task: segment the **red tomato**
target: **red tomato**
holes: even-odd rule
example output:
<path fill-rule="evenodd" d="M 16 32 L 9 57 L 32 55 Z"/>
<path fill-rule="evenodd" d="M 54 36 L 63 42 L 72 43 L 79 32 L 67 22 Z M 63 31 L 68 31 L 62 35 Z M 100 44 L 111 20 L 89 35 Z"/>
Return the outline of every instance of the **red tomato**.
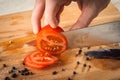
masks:
<path fill-rule="evenodd" d="M 34 52 L 26 56 L 24 60 L 25 65 L 29 67 L 36 68 L 43 68 L 49 65 L 56 63 L 56 62 L 58 59 L 57 57 L 50 55 L 50 53 L 45 54 L 47 53 L 44 54 L 38 51 Z"/>
<path fill-rule="evenodd" d="M 64 35 L 60 33 L 61 31 L 61 29 L 59 28 L 54 29 L 56 28 L 52 29 L 54 28 L 52 28 L 48 25 L 43 28 L 41 30 L 37 35 L 37 37 L 36 41 L 38 49 L 43 52 L 48 52 L 54 54 L 60 54 L 66 50 L 67 46 L 67 40 Z"/>
<path fill-rule="evenodd" d="M 52 29 L 55 30 L 57 32 L 64 32 L 64 30 L 60 27 L 59 26 L 55 28 Z"/>

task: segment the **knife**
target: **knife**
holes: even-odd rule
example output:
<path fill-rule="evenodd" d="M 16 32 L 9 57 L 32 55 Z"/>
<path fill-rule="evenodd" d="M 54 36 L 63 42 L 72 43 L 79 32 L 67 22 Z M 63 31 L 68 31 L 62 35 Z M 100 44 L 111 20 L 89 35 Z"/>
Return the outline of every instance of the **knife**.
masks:
<path fill-rule="evenodd" d="M 118 22 L 112 22 L 99 25 L 93 26 L 94 27 L 89 27 L 81 29 L 80 29 L 69 31 L 62 32 L 62 34 L 66 36 L 68 43 L 68 47 L 71 48 L 77 48 L 89 46 L 94 46 L 103 45 L 107 44 L 120 42 L 120 21 L 116 21 Z"/>
<path fill-rule="evenodd" d="M 98 25 L 91 27 L 89 27 L 81 29 L 74 30 L 62 32 L 63 36 L 64 34 L 67 39 L 68 43 L 68 48 L 76 48 L 92 46 L 103 45 L 103 44 L 106 45 L 104 44 L 115 43 L 120 42 L 120 21 L 116 21 L 118 22 L 105 23 L 105 24 Z M 33 45 L 35 44 L 35 40 L 34 40 L 27 42 L 27 44 Z"/>

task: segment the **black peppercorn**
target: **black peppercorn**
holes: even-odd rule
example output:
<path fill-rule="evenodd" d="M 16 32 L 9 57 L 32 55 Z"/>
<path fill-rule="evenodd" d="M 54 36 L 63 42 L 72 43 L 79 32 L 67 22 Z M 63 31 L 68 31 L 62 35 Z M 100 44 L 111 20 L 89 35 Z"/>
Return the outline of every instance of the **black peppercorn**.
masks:
<path fill-rule="evenodd" d="M 7 65 L 5 64 L 3 64 L 3 67 L 7 67 Z"/>
<path fill-rule="evenodd" d="M 13 66 L 12 69 L 13 70 L 17 70 L 17 68 Z"/>
<path fill-rule="evenodd" d="M 79 51 L 79 55 L 82 51 L 82 50 L 81 48 Z"/>
<path fill-rule="evenodd" d="M 70 77 L 66 80 L 72 80 Z"/>
<path fill-rule="evenodd" d="M 22 64 L 25 65 L 24 61 L 23 60 Z"/>
<path fill-rule="evenodd" d="M 89 61 L 91 59 L 87 57 L 86 56 L 86 60 Z"/>
<path fill-rule="evenodd" d="M 11 80 L 10 77 L 5 77 L 4 80 Z"/>
<path fill-rule="evenodd" d="M 16 72 L 15 74 L 14 72 L 11 76 L 12 78 L 16 78 L 17 76 Z"/>
<path fill-rule="evenodd" d="M 9 73 L 10 74 L 16 72 L 14 70 L 10 70 Z"/>
<path fill-rule="evenodd" d="M 83 63 L 83 67 L 86 67 L 88 65 L 84 64 Z"/>
<path fill-rule="evenodd" d="M 81 64 L 79 63 L 81 62 L 77 61 L 77 65 Z"/>
<path fill-rule="evenodd" d="M 30 71 L 26 68 L 24 68 L 23 71 L 25 72 Z"/>
<path fill-rule="evenodd" d="M 75 71 L 73 71 L 74 76 L 76 74 L 78 73 Z"/>
<path fill-rule="evenodd" d="M 92 47 L 88 46 L 87 49 L 90 49 Z"/>
<path fill-rule="evenodd" d="M 62 67 L 62 71 L 65 71 L 64 67 L 63 69 Z"/>
<path fill-rule="evenodd" d="M 53 71 L 52 74 L 55 75 L 59 72 L 56 71 Z"/>
<path fill-rule="evenodd" d="M 30 76 L 31 75 L 35 74 L 33 72 L 29 72 Z"/>
<path fill-rule="evenodd" d="M 31 74 L 28 72 L 23 73 L 26 75 L 27 75 Z"/>
<path fill-rule="evenodd" d="M 26 75 L 23 73 L 21 73 L 21 75 Z"/>

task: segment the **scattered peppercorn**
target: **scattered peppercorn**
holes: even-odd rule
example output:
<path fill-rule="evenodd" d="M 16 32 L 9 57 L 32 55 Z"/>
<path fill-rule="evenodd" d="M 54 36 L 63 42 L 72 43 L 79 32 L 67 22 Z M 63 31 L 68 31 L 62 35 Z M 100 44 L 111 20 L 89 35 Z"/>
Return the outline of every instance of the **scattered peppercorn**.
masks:
<path fill-rule="evenodd" d="M 9 73 L 10 74 L 16 71 L 13 70 L 10 70 Z"/>
<path fill-rule="evenodd" d="M 5 77 L 4 80 L 11 80 L 10 77 Z"/>
<path fill-rule="evenodd" d="M 87 66 L 90 68 L 91 68 L 91 65 Z"/>
<path fill-rule="evenodd" d="M 91 59 L 88 57 L 86 57 L 86 60 L 89 61 Z"/>
<path fill-rule="evenodd" d="M 67 80 L 72 80 L 69 76 Z"/>
<path fill-rule="evenodd" d="M 79 54 L 81 54 L 82 50 L 81 48 L 79 51 Z"/>
<path fill-rule="evenodd" d="M 78 73 L 75 71 L 73 71 L 74 76 L 76 74 Z"/>
<path fill-rule="evenodd" d="M 19 71 L 18 69 L 18 73 L 21 73 L 20 69 Z"/>
<path fill-rule="evenodd" d="M 88 70 L 86 71 L 90 71 L 91 67 L 91 65 L 88 65 Z"/>
<path fill-rule="evenodd" d="M 88 65 L 84 64 L 83 63 L 83 67 L 86 67 Z"/>
<path fill-rule="evenodd" d="M 7 65 L 5 64 L 3 64 L 3 67 L 7 67 Z"/>
<path fill-rule="evenodd" d="M 63 69 L 62 67 L 62 71 L 65 71 L 64 67 Z"/>
<path fill-rule="evenodd" d="M 77 61 L 77 65 L 81 64 L 79 63 L 81 62 Z"/>
<path fill-rule="evenodd" d="M 25 65 L 24 61 L 23 60 L 22 64 Z"/>
<path fill-rule="evenodd" d="M 17 68 L 13 66 L 12 69 L 13 70 L 17 70 Z"/>
<path fill-rule="evenodd" d="M 87 49 L 90 49 L 92 47 L 88 46 Z"/>
<path fill-rule="evenodd" d="M 26 75 L 24 76 L 31 74 L 28 72 L 23 72 L 25 73 L 21 73 L 21 75 Z"/>
<path fill-rule="evenodd" d="M 30 76 L 31 75 L 35 74 L 33 72 L 29 72 Z"/>
<path fill-rule="evenodd" d="M 52 74 L 55 75 L 59 72 L 56 71 L 53 71 Z"/>
<path fill-rule="evenodd" d="M 76 56 L 76 57 L 81 54 L 82 50 L 81 48 L 75 56 Z"/>
<path fill-rule="evenodd" d="M 18 75 L 15 73 L 14 72 L 11 76 L 12 78 L 16 78 Z"/>
<path fill-rule="evenodd" d="M 27 75 L 33 75 L 33 72 L 31 72 L 26 68 L 25 68 L 22 70 L 17 71 L 22 75 L 26 76 Z"/>

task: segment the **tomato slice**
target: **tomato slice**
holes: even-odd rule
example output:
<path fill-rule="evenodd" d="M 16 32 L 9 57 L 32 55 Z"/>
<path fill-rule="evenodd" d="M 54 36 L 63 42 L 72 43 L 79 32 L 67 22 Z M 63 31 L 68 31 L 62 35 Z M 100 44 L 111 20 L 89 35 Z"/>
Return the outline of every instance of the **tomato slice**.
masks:
<path fill-rule="evenodd" d="M 25 65 L 29 67 L 32 67 L 32 68 L 43 68 L 47 66 L 53 64 L 57 62 L 58 58 L 54 56 L 50 55 L 50 53 L 48 53 L 47 54 L 45 53 L 44 54 L 38 51 L 34 52 L 26 56 L 24 60 Z M 49 54 L 49 55 L 48 54 Z"/>
<path fill-rule="evenodd" d="M 36 44 L 37 42 L 37 47 L 40 51 L 44 52 L 48 52 L 54 54 L 60 54 L 66 50 L 67 48 L 67 41 L 66 37 L 62 34 L 59 32 L 61 31 L 60 28 L 58 28 L 54 29 L 49 26 L 51 25 L 48 25 L 44 27 L 37 35 Z"/>
<path fill-rule="evenodd" d="M 26 56 L 24 60 L 25 65 L 32 68 L 43 68 L 46 67 L 38 64 L 33 63 L 30 58 L 29 56 Z"/>
<path fill-rule="evenodd" d="M 53 30 L 60 33 L 60 32 L 64 32 L 64 30 L 60 27 L 58 26 L 54 28 L 50 28 L 52 27 L 49 25 L 47 25 L 41 29 L 40 32 L 43 31 L 48 31 L 52 30 L 53 32 Z"/>
<path fill-rule="evenodd" d="M 55 28 L 52 29 L 55 30 L 57 32 L 64 32 L 64 30 L 60 27 L 58 26 Z"/>

